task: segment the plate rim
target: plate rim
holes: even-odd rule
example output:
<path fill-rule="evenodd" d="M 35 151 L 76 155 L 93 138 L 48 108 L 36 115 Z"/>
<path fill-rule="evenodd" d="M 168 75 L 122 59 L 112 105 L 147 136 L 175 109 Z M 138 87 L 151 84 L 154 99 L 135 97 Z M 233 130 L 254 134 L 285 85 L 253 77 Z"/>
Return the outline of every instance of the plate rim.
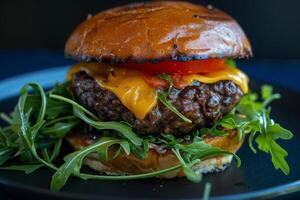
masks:
<path fill-rule="evenodd" d="M 244 193 L 233 194 L 220 196 L 210 196 L 210 200 L 237 200 L 254 199 L 258 198 L 263 199 L 267 199 L 277 197 L 294 193 L 300 191 L 300 180 L 299 180 L 281 185 L 276 186 L 263 189 Z M 74 193 L 70 192 L 63 191 L 57 192 L 50 191 L 49 189 L 40 188 L 26 185 L 13 180 L 5 181 L 0 176 L 0 184 L 10 189 L 16 189 L 48 196 L 53 197 L 65 198 L 70 199 L 99 199 L 99 195 L 93 195 L 81 193 L 76 193 L 76 195 L 74 198 Z M 114 199 L 114 196 L 101 196 L 100 200 L 101 199 Z M 138 197 L 125 197 L 122 199 L 142 199 L 144 198 Z M 198 199 L 200 198 L 184 198 L 190 200 Z M 70 178 L 75 178 L 74 176 Z M 152 198 L 155 199 L 157 198 Z M 164 198 L 167 199 L 169 198 Z"/>

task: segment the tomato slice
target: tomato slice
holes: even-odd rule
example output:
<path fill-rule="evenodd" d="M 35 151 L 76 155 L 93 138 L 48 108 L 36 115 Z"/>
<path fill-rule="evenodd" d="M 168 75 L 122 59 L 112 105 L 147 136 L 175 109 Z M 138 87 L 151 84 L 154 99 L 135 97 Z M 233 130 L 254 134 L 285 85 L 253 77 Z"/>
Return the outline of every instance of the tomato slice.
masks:
<path fill-rule="evenodd" d="M 181 74 L 175 73 L 177 74 L 174 74 L 171 76 L 173 81 L 174 87 L 178 89 L 181 89 L 187 86 L 188 85 L 183 79 Z"/>
<path fill-rule="evenodd" d="M 166 89 L 168 88 L 168 83 L 167 81 L 162 79 L 158 77 L 153 74 L 148 73 L 144 73 L 144 80 L 151 86 L 155 88 Z M 175 73 L 177 74 L 172 74 L 171 77 L 175 88 L 180 89 L 181 89 L 187 86 L 188 85 L 183 79 L 181 74 Z"/>
<path fill-rule="evenodd" d="M 175 74 L 175 73 L 184 75 L 191 74 L 200 74 L 207 73 L 220 70 L 226 68 L 225 64 L 226 60 L 224 59 L 208 59 L 204 60 L 193 60 L 184 62 L 168 60 L 153 64 L 151 63 L 145 63 L 139 64 L 135 63 L 132 61 L 123 64 L 119 64 L 116 66 L 132 69 L 134 69 L 150 73 L 154 73 L 155 74 L 160 73 Z"/>
<path fill-rule="evenodd" d="M 166 89 L 168 86 L 168 82 L 165 80 L 159 78 L 152 74 L 148 73 L 144 73 L 144 80 L 151 86 L 155 88 Z"/>

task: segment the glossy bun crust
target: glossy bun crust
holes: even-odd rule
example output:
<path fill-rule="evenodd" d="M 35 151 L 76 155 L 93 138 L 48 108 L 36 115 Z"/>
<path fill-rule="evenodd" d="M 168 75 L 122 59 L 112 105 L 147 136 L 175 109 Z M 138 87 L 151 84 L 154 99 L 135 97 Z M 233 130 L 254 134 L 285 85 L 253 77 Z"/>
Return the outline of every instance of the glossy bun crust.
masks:
<path fill-rule="evenodd" d="M 171 150 L 163 149 L 160 145 L 150 145 L 149 151 L 145 159 L 140 159 L 132 154 L 127 156 L 123 151 L 115 159 L 103 162 L 99 160 L 98 154 L 94 153 L 90 154 L 84 161 L 84 163 L 94 170 L 111 175 L 131 175 L 152 172 L 169 168 L 179 164 L 178 160 Z M 221 155 L 206 159 L 193 167 L 193 170 L 199 173 L 205 173 L 218 171 L 222 171 L 228 167 L 232 159 L 232 155 Z M 228 135 L 221 137 L 212 137 L 210 136 L 204 137 L 204 141 L 214 147 L 218 147 L 234 153 L 240 148 L 243 142 L 244 138 L 238 143 L 236 131 L 233 132 L 228 132 Z M 95 142 L 96 136 L 85 133 L 76 130 L 67 136 L 67 140 L 70 145 L 77 150 L 82 148 Z M 185 176 L 181 170 L 177 170 L 165 174 L 159 177 L 161 178 L 172 178 Z M 109 152 L 109 157 L 113 157 L 115 153 L 115 149 L 111 148 Z"/>
<path fill-rule="evenodd" d="M 118 63 L 124 62 L 131 60 L 139 63 L 148 61 L 155 62 L 165 59 L 171 59 L 179 61 L 185 61 L 193 59 L 224 58 L 228 57 L 235 58 L 239 58 L 248 57 L 252 55 L 250 44 L 246 36 L 241 28 L 233 18 L 218 9 L 196 5 L 185 2 L 173 2 L 157 1 L 154 2 L 131 4 L 104 11 L 88 19 L 79 25 L 71 35 L 66 43 L 65 52 L 66 56 L 74 58 L 81 61 L 92 61 Z"/>

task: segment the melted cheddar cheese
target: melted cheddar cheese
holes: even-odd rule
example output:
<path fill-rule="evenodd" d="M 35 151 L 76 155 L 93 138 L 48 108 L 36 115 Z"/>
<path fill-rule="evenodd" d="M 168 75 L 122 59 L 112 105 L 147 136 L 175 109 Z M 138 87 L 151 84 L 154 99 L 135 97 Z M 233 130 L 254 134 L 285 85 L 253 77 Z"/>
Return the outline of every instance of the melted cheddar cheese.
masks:
<path fill-rule="evenodd" d="M 212 83 L 214 83 L 221 80 L 230 80 L 232 81 L 240 87 L 244 93 L 247 93 L 248 91 L 248 78 L 246 74 L 236 68 L 231 68 L 229 67 L 225 69 L 220 71 L 208 73 L 206 74 L 197 74 L 181 76 L 186 83 L 190 84 L 194 81 L 197 81 L 209 84 Z"/>
<path fill-rule="evenodd" d="M 85 71 L 94 78 L 100 86 L 113 92 L 120 100 L 125 107 L 135 114 L 136 118 L 140 119 L 144 119 L 148 113 L 157 103 L 157 94 L 156 89 L 147 84 L 144 79 L 143 73 L 135 70 L 129 70 L 129 69 L 113 67 L 107 64 L 101 63 L 80 63 L 73 66 L 69 71 L 67 75 L 67 79 L 71 80 L 73 75 L 74 74 L 80 71 Z M 213 83 L 222 80 L 231 80 L 241 88 L 244 93 L 248 93 L 248 77 L 241 71 L 237 69 L 233 68 L 227 68 L 221 71 L 204 74 L 198 75 L 200 74 L 188 75 L 182 76 L 183 80 L 188 84 L 190 84 L 194 81 L 199 81 L 205 83 Z"/>
<path fill-rule="evenodd" d="M 123 105 L 133 112 L 138 119 L 143 119 L 147 114 L 157 103 L 157 91 L 145 82 L 142 73 L 134 70 L 128 70 L 119 68 L 114 71 L 115 72 L 108 75 L 107 79 L 103 79 L 102 77 L 97 77 L 96 79 L 101 86 L 111 91 L 118 96 Z"/>
<path fill-rule="evenodd" d="M 89 74 L 94 77 L 97 82 L 100 86 L 113 92 L 119 99 L 125 107 L 135 114 L 136 118 L 140 119 L 144 119 L 148 113 L 157 103 L 157 94 L 156 89 L 152 87 L 146 83 L 143 77 L 143 73 L 135 70 L 130 70 L 123 68 L 113 68 L 107 64 L 85 63 L 80 63 L 75 65 L 69 70 L 68 75 L 68 80 L 72 79 L 73 74 L 79 71 L 85 71 Z"/>

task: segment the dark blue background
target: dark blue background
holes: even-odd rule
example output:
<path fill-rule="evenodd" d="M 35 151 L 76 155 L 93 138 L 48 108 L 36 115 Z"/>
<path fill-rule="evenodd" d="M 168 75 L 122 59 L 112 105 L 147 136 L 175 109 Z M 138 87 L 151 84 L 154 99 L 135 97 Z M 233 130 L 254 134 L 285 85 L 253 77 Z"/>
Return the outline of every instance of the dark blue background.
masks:
<path fill-rule="evenodd" d="M 28 0 L 24 1 L 12 0 L 0 0 L 0 49 L 13 48 L 40 48 L 63 49 L 66 39 L 76 26 L 86 18 L 88 14 L 95 14 L 102 10 L 132 2 L 143 2 L 140 0 L 64 0 Z M 189 0 L 196 3 L 205 5 L 210 4 L 230 14 L 236 19 L 247 34 L 252 45 L 254 53 L 256 58 L 300 58 L 300 41 L 299 37 L 300 33 L 300 14 L 299 10 L 300 4 L 300 0 L 200 0 Z"/>

